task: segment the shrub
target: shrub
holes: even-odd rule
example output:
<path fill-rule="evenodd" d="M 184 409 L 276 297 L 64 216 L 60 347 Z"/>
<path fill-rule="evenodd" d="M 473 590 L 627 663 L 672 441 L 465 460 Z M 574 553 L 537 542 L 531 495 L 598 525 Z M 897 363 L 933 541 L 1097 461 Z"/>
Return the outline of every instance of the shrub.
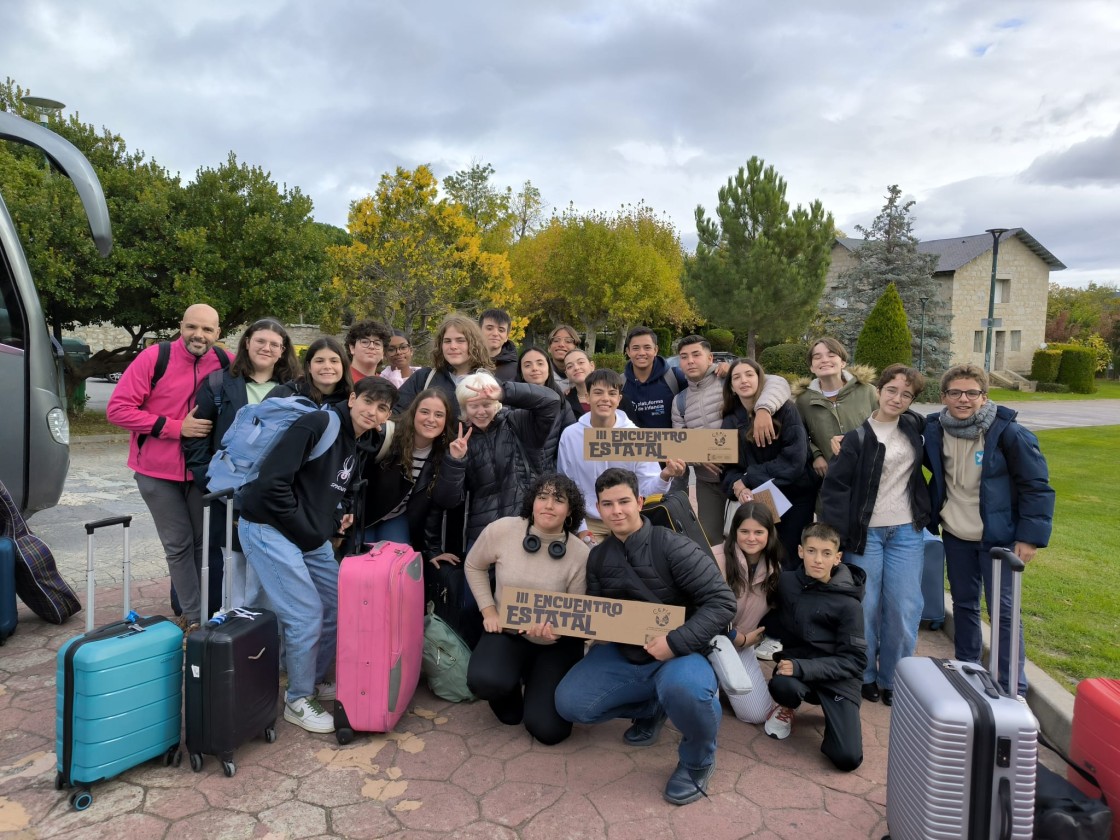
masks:
<path fill-rule="evenodd" d="M 924 388 L 915 398 L 914 402 L 918 403 L 937 404 L 941 402 L 940 384 L 941 372 L 925 371 L 926 381 Z"/>
<path fill-rule="evenodd" d="M 1056 382 L 1070 386 L 1070 390 L 1075 393 L 1093 393 L 1096 389 L 1094 378 L 1097 361 L 1095 351 L 1091 348 L 1067 346 L 1063 348 L 1061 355 L 1061 361 Z"/>
<path fill-rule="evenodd" d="M 869 314 L 857 340 L 854 358 L 856 363 L 872 366 L 877 370 L 882 370 L 893 363 L 912 364 L 912 338 L 908 325 L 902 300 L 894 284 L 890 283 Z"/>
<path fill-rule="evenodd" d="M 1071 388 L 1067 385 L 1055 382 L 1050 382 L 1038 381 L 1036 388 L 1037 392 L 1054 393 L 1071 393 Z"/>
<path fill-rule="evenodd" d="M 660 355 L 667 356 L 672 354 L 671 348 L 673 339 L 673 334 L 671 329 L 662 327 L 664 328 L 655 328 L 654 331 L 657 335 L 658 349 Z"/>
<path fill-rule="evenodd" d="M 799 376 L 810 376 L 811 372 L 808 364 L 808 355 L 809 351 L 807 345 L 790 343 L 770 346 L 761 351 L 758 358 L 759 363 L 769 372 L 795 374 Z"/>
<path fill-rule="evenodd" d="M 1062 356 L 1062 350 L 1052 347 L 1035 351 L 1029 378 L 1040 383 L 1054 383 L 1057 379 L 1059 369 Z"/>
<path fill-rule="evenodd" d="M 628 360 L 624 353 L 608 352 L 593 354 L 592 360 L 596 368 L 611 369 L 621 374 Z"/>
<path fill-rule="evenodd" d="M 712 329 L 707 332 L 704 337 L 708 340 L 713 351 L 732 352 L 734 348 L 734 344 L 735 340 L 734 335 L 730 330 L 722 329 Z"/>

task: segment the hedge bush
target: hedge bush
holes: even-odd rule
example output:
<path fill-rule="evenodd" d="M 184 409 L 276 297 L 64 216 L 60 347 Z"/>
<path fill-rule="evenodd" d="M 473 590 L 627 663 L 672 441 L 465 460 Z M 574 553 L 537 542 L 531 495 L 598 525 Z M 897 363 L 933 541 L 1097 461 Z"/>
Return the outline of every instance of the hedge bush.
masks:
<path fill-rule="evenodd" d="M 1061 361 L 1062 355 L 1061 349 L 1050 348 L 1037 350 L 1033 355 L 1030 379 L 1042 383 L 1052 383 L 1056 382 Z"/>
<path fill-rule="evenodd" d="M 1092 348 L 1065 346 L 1061 352 L 1061 361 L 1057 378 L 1058 383 L 1068 385 L 1073 393 L 1093 393 L 1096 389 L 1095 381 L 1096 353 Z"/>
<path fill-rule="evenodd" d="M 728 352 L 733 352 L 735 339 L 733 332 L 725 329 L 711 329 L 704 336 L 710 344 L 713 351 Z"/>
<path fill-rule="evenodd" d="M 1037 392 L 1052 393 L 1069 393 L 1072 391 L 1068 385 L 1055 382 L 1050 382 L 1038 381 L 1036 388 Z"/>
<path fill-rule="evenodd" d="M 880 371 L 895 363 L 911 365 L 913 361 L 911 336 L 902 300 L 894 284 L 890 283 L 873 308 L 867 318 L 857 340 L 854 358 L 855 363 L 871 366 Z"/>
<path fill-rule="evenodd" d="M 623 371 L 628 360 L 624 353 L 607 352 L 593 354 L 592 360 L 597 369 L 611 369 L 621 374 Z"/>
<path fill-rule="evenodd" d="M 924 388 L 915 398 L 914 402 L 918 403 L 937 404 L 941 402 L 940 383 L 942 372 L 929 371 L 925 373 L 926 380 Z"/>
<path fill-rule="evenodd" d="M 798 376 L 810 376 L 811 372 L 808 363 L 809 350 L 807 345 L 792 343 L 769 346 L 762 350 L 758 357 L 759 362 L 767 372 L 794 374 Z"/>
<path fill-rule="evenodd" d="M 658 351 L 660 355 L 667 356 L 672 354 L 672 349 L 673 334 L 670 328 L 655 328 L 654 331 L 656 333 L 658 345 Z"/>

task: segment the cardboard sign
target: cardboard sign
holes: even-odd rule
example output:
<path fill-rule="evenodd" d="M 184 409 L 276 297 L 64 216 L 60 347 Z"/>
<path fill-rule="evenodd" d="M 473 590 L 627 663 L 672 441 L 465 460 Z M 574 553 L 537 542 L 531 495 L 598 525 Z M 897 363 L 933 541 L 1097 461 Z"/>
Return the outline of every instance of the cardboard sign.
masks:
<path fill-rule="evenodd" d="M 551 623 L 556 634 L 594 640 L 643 645 L 656 636 L 663 636 L 685 622 L 685 607 L 510 587 L 503 587 L 502 602 L 498 607 L 502 628 L 520 630 L 546 621 Z"/>
<path fill-rule="evenodd" d="M 738 459 L 738 446 L 735 431 L 718 429 L 659 429 L 619 428 L 603 429 L 590 427 L 584 430 L 584 459 L 589 460 L 616 461 L 664 461 L 671 458 L 691 463 L 736 463 Z"/>

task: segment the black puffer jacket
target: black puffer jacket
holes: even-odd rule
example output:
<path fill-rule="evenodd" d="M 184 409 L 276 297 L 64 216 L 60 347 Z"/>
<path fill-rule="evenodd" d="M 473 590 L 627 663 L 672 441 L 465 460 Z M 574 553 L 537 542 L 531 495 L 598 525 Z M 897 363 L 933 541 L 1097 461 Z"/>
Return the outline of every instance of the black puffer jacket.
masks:
<path fill-rule="evenodd" d="M 587 595 L 650 602 L 646 587 L 661 603 L 686 607 L 686 624 L 669 632 L 666 640 L 676 656 L 705 651 L 714 636 L 727 630 L 736 613 L 736 599 L 712 557 L 689 538 L 665 528 L 651 525 L 643 516 L 643 526 L 623 541 L 611 536 L 591 550 L 587 570 Z M 641 663 L 653 661 L 641 646 L 620 644 L 620 649 L 630 661 Z M 635 577 L 641 580 L 645 589 L 636 582 Z M 654 557 L 654 552 L 660 552 L 659 560 Z M 672 577 L 667 580 L 663 571 Z"/>
<path fill-rule="evenodd" d="M 749 490 L 770 480 L 788 496 L 801 497 L 816 493 L 817 483 L 809 462 L 808 437 L 800 415 L 792 402 L 786 401 L 772 417 L 778 437 L 769 445 L 760 447 L 755 444 L 752 430 L 752 418 L 741 404 L 723 420 L 723 429 L 737 429 L 739 457 L 737 464 L 728 464 L 723 471 L 722 489 L 727 498 L 734 498 L 731 488 L 736 481 L 742 480 Z"/>
<path fill-rule="evenodd" d="M 779 613 L 786 633 L 783 637 L 783 650 L 773 656 L 776 662 L 785 659 L 794 661 L 794 676 L 817 688 L 833 691 L 859 705 L 861 698 L 860 689 L 867 658 L 862 604 L 865 576 L 864 569 L 841 562 L 834 570 L 830 582 L 824 583 L 809 577 L 802 569 L 782 572 L 778 587 Z"/>
<path fill-rule="evenodd" d="M 550 388 L 524 383 L 509 382 L 503 385 L 503 407 L 484 431 L 474 427 L 470 438 L 465 467 L 457 492 L 460 499 L 466 491 L 471 493 L 467 525 L 467 542 L 472 543 L 489 523 L 501 517 L 519 515 L 524 495 L 539 470 L 541 452 L 560 408 L 560 396 Z M 444 464 L 453 463 L 457 460 L 447 454 Z"/>
<path fill-rule="evenodd" d="M 196 417 L 212 421 L 213 425 L 209 436 L 198 438 L 182 438 L 182 444 L 187 468 L 191 471 L 195 482 L 203 493 L 207 492 L 207 469 L 212 456 L 221 446 L 222 437 L 232 424 L 238 410 L 248 403 L 245 378 L 232 376 L 228 371 L 221 371 L 221 384 L 216 395 L 211 385 L 210 376 L 203 380 L 196 395 Z"/>
<path fill-rule="evenodd" d="M 838 455 L 832 461 L 821 488 L 820 501 L 822 518 L 840 533 L 843 550 L 861 555 L 866 547 L 868 526 L 875 506 L 885 455 L 886 447 L 879 442 L 870 423 L 866 420 L 860 427 L 845 434 Z M 905 435 L 914 450 L 915 458 L 908 485 L 908 491 L 913 528 L 919 531 L 930 522 L 930 498 L 922 467 L 924 450 L 922 434 L 926 420 L 912 410 L 908 410 L 899 417 L 898 431 Z"/>
<path fill-rule="evenodd" d="M 564 395 L 558 391 L 560 399 L 559 409 L 543 446 L 537 455 L 539 473 L 555 471 L 560 438 L 564 430 L 570 425 L 576 421 L 577 417 Z"/>
<path fill-rule="evenodd" d="M 281 398 L 293 396 L 303 396 L 316 402 L 321 405 L 343 406 L 349 400 L 350 392 L 343 387 L 338 387 L 329 394 L 324 395 L 321 400 L 314 400 L 311 394 L 310 385 L 306 380 L 288 382 L 278 386 L 268 393 L 266 399 L 273 398 Z"/>
<path fill-rule="evenodd" d="M 503 345 L 496 356 L 492 357 L 495 366 L 494 375 L 499 383 L 515 381 L 518 371 L 518 350 L 512 341 L 507 340 Z"/>

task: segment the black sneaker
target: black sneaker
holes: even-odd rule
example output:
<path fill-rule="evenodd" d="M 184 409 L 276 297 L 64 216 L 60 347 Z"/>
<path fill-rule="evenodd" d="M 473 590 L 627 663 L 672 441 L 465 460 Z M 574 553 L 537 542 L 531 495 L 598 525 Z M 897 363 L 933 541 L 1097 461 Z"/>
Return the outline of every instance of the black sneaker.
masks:
<path fill-rule="evenodd" d="M 861 688 L 861 694 L 864 700 L 871 702 L 878 702 L 880 699 L 880 691 L 876 683 L 873 682 L 869 683 L 864 683 Z"/>
<path fill-rule="evenodd" d="M 626 744 L 641 747 L 650 746 L 656 743 L 668 715 L 663 710 L 653 717 L 634 721 L 625 733 L 623 737 Z"/>
<path fill-rule="evenodd" d="M 707 788 L 715 766 L 714 757 L 712 762 L 708 767 L 701 770 L 690 770 L 679 763 L 667 782 L 663 796 L 665 800 L 675 805 L 685 805 L 707 796 Z"/>

